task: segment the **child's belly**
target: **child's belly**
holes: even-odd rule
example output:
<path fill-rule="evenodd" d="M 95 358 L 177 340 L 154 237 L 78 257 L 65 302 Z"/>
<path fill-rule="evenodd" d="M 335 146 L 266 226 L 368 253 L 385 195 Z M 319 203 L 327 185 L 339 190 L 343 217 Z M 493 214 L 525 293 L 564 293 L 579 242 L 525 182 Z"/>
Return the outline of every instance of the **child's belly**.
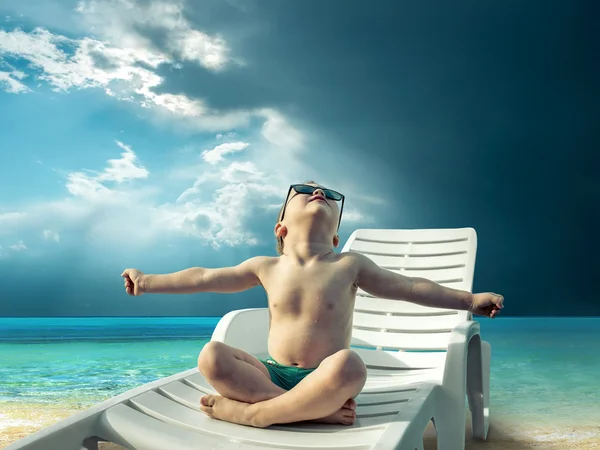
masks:
<path fill-rule="evenodd" d="M 340 350 L 349 348 L 351 336 L 351 322 L 348 318 L 338 317 L 334 320 L 319 319 L 307 320 L 298 317 L 277 320 L 276 318 L 272 318 L 269 336 L 269 353 L 279 364 L 309 368 L 315 368 L 326 358 Z"/>

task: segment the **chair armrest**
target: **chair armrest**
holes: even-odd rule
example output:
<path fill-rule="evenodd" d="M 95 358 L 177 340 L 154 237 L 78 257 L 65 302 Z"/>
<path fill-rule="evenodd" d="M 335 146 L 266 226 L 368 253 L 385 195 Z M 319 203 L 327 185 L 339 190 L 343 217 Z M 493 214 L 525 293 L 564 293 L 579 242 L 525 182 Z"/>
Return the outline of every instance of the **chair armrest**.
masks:
<path fill-rule="evenodd" d="M 231 346 L 238 348 L 254 355 L 268 353 L 269 317 L 269 313 L 268 308 L 253 308 L 232 311 L 223 316 L 217 325 L 210 340 L 219 341 Z"/>

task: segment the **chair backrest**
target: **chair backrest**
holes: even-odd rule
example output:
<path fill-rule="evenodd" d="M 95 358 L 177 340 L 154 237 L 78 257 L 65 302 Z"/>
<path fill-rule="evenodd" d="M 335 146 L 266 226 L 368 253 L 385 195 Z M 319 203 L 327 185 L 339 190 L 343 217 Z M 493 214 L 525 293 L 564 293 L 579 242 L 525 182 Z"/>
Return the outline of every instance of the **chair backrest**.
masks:
<path fill-rule="evenodd" d="M 422 277 L 448 287 L 471 291 L 473 280 L 478 236 L 473 228 L 446 229 L 397 230 L 387 229 L 359 229 L 352 234 L 342 250 L 362 253 L 383 268 L 411 277 Z M 435 351 L 446 350 L 451 330 L 458 323 L 471 319 L 470 312 L 427 307 L 404 301 L 376 298 L 359 289 L 357 294 L 354 311 L 352 346 L 361 348 L 381 350 Z"/>

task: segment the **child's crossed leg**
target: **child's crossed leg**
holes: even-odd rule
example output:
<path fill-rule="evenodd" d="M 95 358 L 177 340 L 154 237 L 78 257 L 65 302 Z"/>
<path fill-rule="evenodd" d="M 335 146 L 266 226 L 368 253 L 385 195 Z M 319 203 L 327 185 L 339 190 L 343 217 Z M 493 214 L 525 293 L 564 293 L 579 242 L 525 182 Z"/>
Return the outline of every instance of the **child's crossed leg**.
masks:
<path fill-rule="evenodd" d="M 354 424 L 356 403 L 353 399 L 362 389 L 366 380 L 366 369 L 361 359 L 351 350 L 341 350 L 326 358 L 319 366 L 292 389 L 287 391 L 271 382 L 269 372 L 262 362 L 253 356 L 241 350 L 219 342 L 210 341 L 203 349 L 199 357 L 199 369 L 206 379 L 221 396 L 204 396 L 201 400 L 201 409 L 211 417 L 232 422 L 261 427 L 266 427 L 276 423 L 287 423 L 307 420 L 328 423 Z"/>

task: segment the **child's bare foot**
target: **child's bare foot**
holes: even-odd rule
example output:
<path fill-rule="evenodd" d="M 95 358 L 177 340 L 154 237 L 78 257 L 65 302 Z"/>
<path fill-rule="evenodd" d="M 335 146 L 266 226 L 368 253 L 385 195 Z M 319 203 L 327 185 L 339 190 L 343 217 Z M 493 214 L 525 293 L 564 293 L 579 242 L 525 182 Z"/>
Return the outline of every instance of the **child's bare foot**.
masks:
<path fill-rule="evenodd" d="M 267 425 L 255 424 L 249 407 L 253 406 L 252 404 L 241 402 L 217 395 L 207 395 L 202 397 L 201 396 L 200 405 L 201 410 L 210 417 L 221 420 L 238 424 L 259 427 L 263 427 Z"/>
<path fill-rule="evenodd" d="M 251 409 L 255 405 L 230 399 L 217 395 L 206 395 L 201 398 L 200 403 L 201 410 L 210 417 L 221 420 L 239 424 L 263 428 L 270 424 L 258 423 Z M 312 420 L 314 422 L 332 424 L 353 425 L 356 419 L 356 404 L 355 400 L 351 398 L 336 412 L 324 418 Z"/>
<path fill-rule="evenodd" d="M 334 424 L 351 425 L 355 423 L 356 417 L 356 404 L 355 400 L 351 398 L 337 411 L 329 416 L 319 419 L 313 420 L 313 422 L 330 424 Z"/>

